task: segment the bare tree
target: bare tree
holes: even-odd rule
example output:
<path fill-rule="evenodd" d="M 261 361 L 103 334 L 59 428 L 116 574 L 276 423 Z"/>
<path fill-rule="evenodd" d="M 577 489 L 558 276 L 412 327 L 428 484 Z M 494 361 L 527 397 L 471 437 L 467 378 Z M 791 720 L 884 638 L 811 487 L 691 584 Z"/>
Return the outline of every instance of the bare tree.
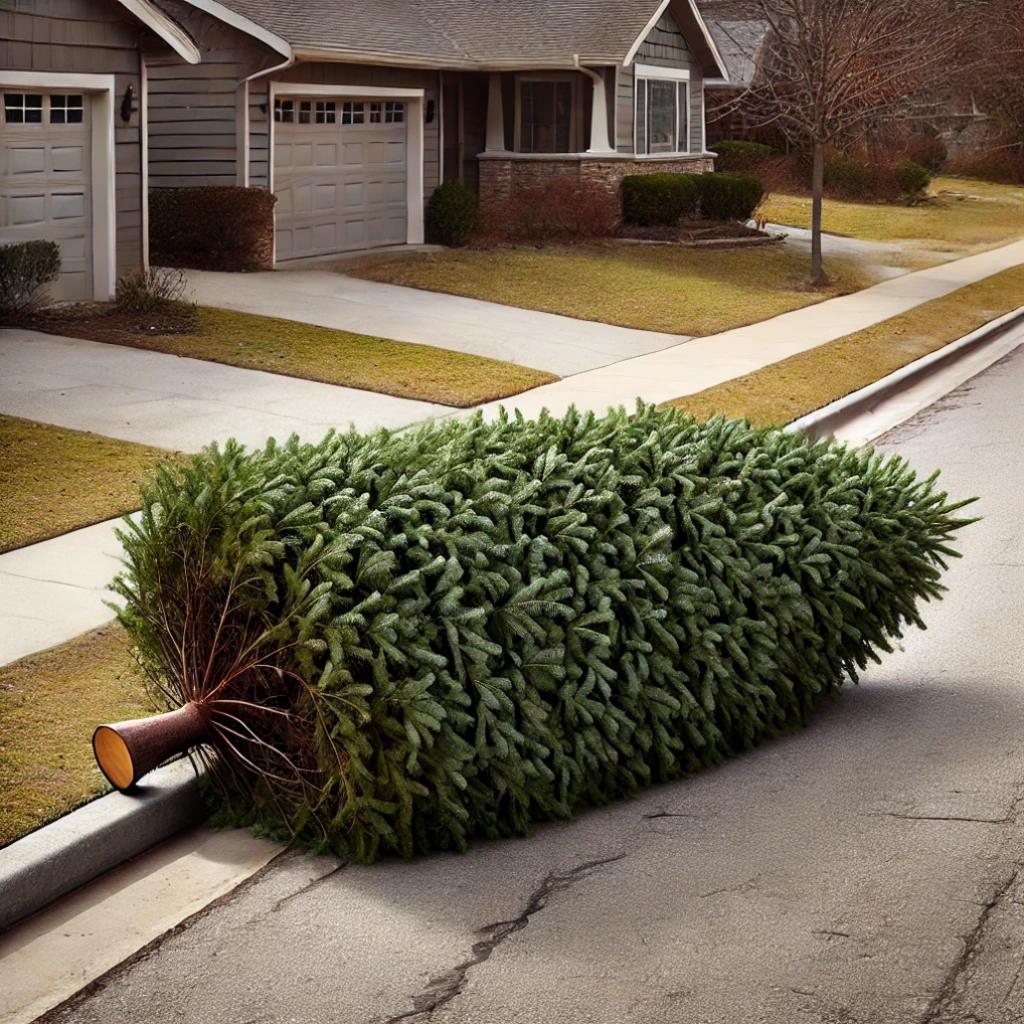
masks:
<path fill-rule="evenodd" d="M 986 17 L 980 25 L 976 40 L 974 74 L 968 76 L 967 89 L 973 107 L 994 119 L 1000 128 L 1003 145 L 1017 149 L 1020 156 L 1024 158 L 1024 2 L 1020 0 L 989 0 Z"/>
<path fill-rule="evenodd" d="M 920 116 L 927 107 L 936 105 L 947 92 L 950 77 L 958 75 L 973 46 L 979 15 L 989 0 L 719 0 L 713 6 L 714 18 L 761 22 L 765 31 L 757 46 L 757 70 L 749 86 L 733 101 L 750 123 L 775 124 L 788 136 L 809 144 L 813 152 L 812 257 L 811 277 L 813 285 L 825 284 L 821 247 L 821 221 L 825 147 L 835 143 L 848 144 L 903 117 Z"/>

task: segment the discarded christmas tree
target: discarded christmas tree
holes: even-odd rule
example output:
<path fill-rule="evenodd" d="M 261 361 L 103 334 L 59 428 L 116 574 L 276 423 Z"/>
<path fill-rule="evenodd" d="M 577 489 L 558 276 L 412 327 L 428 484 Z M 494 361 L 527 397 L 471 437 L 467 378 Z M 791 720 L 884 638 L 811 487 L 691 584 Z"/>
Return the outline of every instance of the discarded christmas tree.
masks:
<path fill-rule="evenodd" d="M 952 534 L 966 523 L 931 479 L 921 480 L 900 460 L 725 420 L 703 423 L 641 407 L 634 416 L 446 421 L 405 433 L 331 436 L 323 444 L 210 449 L 184 469 L 167 470 L 145 489 L 142 521 L 124 534 L 127 568 L 116 584 L 141 663 L 172 709 L 183 707 L 229 816 L 365 862 L 379 855 L 464 847 L 474 835 L 507 836 L 701 768 L 809 720 L 825 699 L 919 619 L 919 602 L 938 598 Z"/>

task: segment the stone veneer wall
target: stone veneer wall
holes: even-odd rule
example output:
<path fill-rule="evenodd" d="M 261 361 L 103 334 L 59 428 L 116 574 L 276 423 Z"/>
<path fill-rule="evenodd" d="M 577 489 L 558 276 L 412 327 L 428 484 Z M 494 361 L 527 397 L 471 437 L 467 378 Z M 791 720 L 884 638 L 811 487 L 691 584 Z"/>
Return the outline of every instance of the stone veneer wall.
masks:
<path fill-rule="evenodd" d="M 704 173 L 714 170 L 713 156 L 681 156 L 660 160 L 613 157 L 605 158 L 582 155 L 555 156 L 538 158 L 532 154 L 529 158 L 502 156 L 479 156 L 480 187 L 479 197 L 482 210 L 499 207 L 523 192 L 541 189 L 555 178 L 568 177 L 584 185 L 596 185 L 606 188 L 611 196 L 620 196 L 622 179 L 628 175 L 660 173 Z"/>

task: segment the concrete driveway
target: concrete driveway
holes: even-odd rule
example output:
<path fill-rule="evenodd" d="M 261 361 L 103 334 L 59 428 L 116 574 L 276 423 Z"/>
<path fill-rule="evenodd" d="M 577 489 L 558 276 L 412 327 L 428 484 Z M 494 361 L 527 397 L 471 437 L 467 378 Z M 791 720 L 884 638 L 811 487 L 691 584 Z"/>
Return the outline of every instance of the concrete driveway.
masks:
<path fill-rule="evenodd" d="M 1024 691 L 1021 686 L 1024 456 L 1017 406 L 1024 383 L 1024 349 L 1020 349 L 883 440 L 882 447 L 907 457 L 924 472 L 941 465 L 944 484 L 956 498 L 981 493 L 983 520 L 962 533 L 946 601 L 923 609 L 930 631 L 915 632 L 804 729 L 710 771 L 515 841 L 478 842 L 466 856 L 445 855 L 360 867 L 294 854 L 47 1017 L 48 1024 L 169 1024 L 174 1021 L 381 1024 L 627 1024 L 1008 1024 L 1024 1020 L 1022 820 L 1024 801 Z"/>
<path fill-rule="evenodd" d="M 690 339 L 683 336 L 630 329 L 460 297 L 356 279 L 332 272 L 312 270 L 281 271 L 248 275 L 190 271 L 188 275 L 194 298 L 199 304 L 281 318 L 495 358 L 553 373 L 563 377 L 674 346 Z"/>

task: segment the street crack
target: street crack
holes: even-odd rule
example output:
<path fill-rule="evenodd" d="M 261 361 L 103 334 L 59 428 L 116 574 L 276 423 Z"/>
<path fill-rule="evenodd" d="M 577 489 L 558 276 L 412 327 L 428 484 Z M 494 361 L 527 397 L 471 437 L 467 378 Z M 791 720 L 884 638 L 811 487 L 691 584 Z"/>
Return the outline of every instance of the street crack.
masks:
<path fill-rule="evenodd" d="M 552 895 L 569 889 L 578 882 L 588 877 L 599 868 L 623 859 L 627 854 L 623 853 L 612 857 L 586 862 L 567 871 L 550 873 L 530 896 L 523 911 L 516 918 L 487 925 L 478 931 L 486 936 L 472 946 L 472 956 L 444 974 L 431 979 L 425 991 L 413 997 L 413 1009 L 388 1019 L 382 1024 L 391 1024 L 416 1018 L 429 1019 L 433 1012 L 451 1001 L 461 993 L 470 970 L 488 960 L 495 949 L 509 937 L 527 926 L 532 916 L 545 908 Z"/>

